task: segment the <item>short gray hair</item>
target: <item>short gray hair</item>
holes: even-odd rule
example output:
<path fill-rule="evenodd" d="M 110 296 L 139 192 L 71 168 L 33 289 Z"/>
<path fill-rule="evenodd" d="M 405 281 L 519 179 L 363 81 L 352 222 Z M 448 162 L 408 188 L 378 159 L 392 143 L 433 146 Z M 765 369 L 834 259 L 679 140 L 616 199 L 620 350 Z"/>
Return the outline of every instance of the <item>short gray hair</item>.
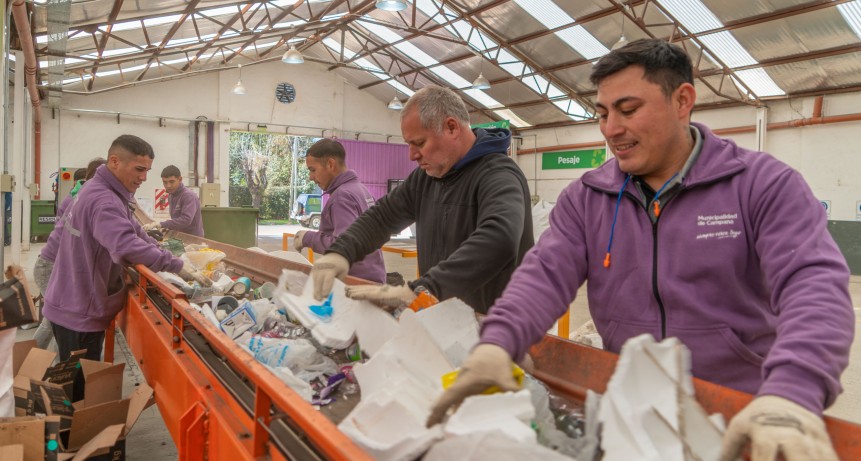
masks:
<path fill-rule="evenodd" d="M 406 103 L 401 114 L 402 120 L 414 106 L 418 111 L 421 124 L 423 128 L 432 130 L 436 133 L 442 132 L 445 119 L 452 116 L 463 125 L 469 126 L 469 116 L 467 108 L 464 102 L 453 90 L 443 87 L 431 85 L 418 90 Z"/>

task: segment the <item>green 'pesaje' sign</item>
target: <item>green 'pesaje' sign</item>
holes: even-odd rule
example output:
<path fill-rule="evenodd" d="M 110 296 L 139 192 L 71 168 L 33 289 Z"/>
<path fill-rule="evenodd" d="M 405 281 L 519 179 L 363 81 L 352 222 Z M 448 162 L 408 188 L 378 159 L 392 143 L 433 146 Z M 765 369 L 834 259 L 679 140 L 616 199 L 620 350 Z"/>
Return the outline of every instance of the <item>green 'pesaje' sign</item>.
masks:
<path fill-rule="evenodd" d="M 502 121 L 497 121 L 480 124 L 471 125 L 471 128 L 475 129 L 476 128 L 501 128 L 510 129 L 510 120 L 500 120 Z"/>
<path fill-rule="evenodd" d="M 596 168 L 600 166 L 605 160 L 606 156 L 606 148 L 598 149 L 555 152 L 546 152 L 542 154 L 542 170 L 563 169 L 573 169 Z"/>

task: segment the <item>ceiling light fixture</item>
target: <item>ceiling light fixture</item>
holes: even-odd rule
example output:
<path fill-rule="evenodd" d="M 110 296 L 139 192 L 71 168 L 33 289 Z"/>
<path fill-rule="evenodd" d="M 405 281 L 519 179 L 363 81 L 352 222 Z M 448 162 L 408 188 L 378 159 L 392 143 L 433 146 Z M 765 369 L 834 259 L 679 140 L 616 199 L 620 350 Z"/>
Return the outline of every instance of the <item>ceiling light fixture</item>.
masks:
<path fill-rule="evenodd" d="M 305 61 L 303 56 L 301 52 L 297 49 L 295 44 L 293 44 L 288 51 L 286 51 L 282 57 L 282 62 L 289 64 L 301 64 Z"/>
<path fill-rule="evenodd" d="M 611 50 L 616 50 L 621 48 L 625 46 L 629 43 L 625 36 L 625 19 L 629 10 L 629 7 L 626 2 L 623 6 L 624 10 L 622 13 L 622 27 L 620 39 L 611 47 Z"/>
<path fill-rule="evenodd" d="M 406 0 L 377 0 L 376 5 L 375 3 L 376 8 L 386 11 L 393 11 L 391 12 L 402 11 L 408 7 Z"/>
<path fill-rule="evenodd" d="M 491 88 L 491 85 L 487 78 L 483 76 L 483 72 L 480 72 L 479 76 L 473 81 L 472 86 L 473 89 L 482 90 L 486 90 Z"/>
<path fill-rule="evenodd" d="M 397 85 L 399 84 L 396 77 L 393 77 L 395 84 L 393 86 L 395 90 L 395 94 L 392 100 L 388 103 L 387 107 L 388 109 L 398 111 L 403 109 L 403 104 L 398 96 L 398 89 Z"/>
<path fill-rule="evenodd" d="M 396 95 L 395 95 L 392 100 L 388 103 L 387 108 L 393 110 L 402 110 L 403 108 L 403 104 Z"/>
<path fill-rule="evenodd" d="M 241 71 L 242 67 L 240 63 L 238 66 L 239 70 L 239 78 L 232 90 L 232 93 L 238 95 L 245 95 L 247 91 L 241 80 Z"/>

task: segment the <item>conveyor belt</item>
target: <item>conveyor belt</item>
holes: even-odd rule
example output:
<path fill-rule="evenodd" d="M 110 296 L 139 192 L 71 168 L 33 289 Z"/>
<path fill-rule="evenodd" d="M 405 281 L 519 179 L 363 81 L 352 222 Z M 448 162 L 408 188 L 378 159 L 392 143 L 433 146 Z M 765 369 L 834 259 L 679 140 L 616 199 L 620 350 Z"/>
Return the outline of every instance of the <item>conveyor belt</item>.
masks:
<path fill-rule="evenodd" d="M 176 443 L 181 459 L 238 460 L 260 459 L 339 460 L 361 461 L 372 459 L 336 428 L 333 422 L 343 417 L 343 411 L 317 410 L 305 402 L 252 357 L 188 305 L 183 294 L 142 266 L 132 276 L 136 288 L 130 291 L 128 307 L 118 320 L 148 382 L 154 389 L 159 408 Z M 602 393 L 615 367 L 616 355 L 548 336 L 530 351 L 536 366 L 535 375 L 558 394 L 581 402 L 587 388 Z M 228 263 L 235 272 L 252 278 L 254 282 L 275 281 L 283 268 L 308 271 L 307 267 L 261 254 L 195 237 L 178 234 L 187 243 L 205 243 L 226 253 Z M 751 400 L 752 396 L 696 379 L 694 384 L 698 400 L 709 413 L 720 412 L 729 420 Z M 861 460 L 861 426 L 826 416 L 826 424 L 837 452 L 843 460 Z M 363 283 L 356 279 L 347 279 L 350 284 Z"/>

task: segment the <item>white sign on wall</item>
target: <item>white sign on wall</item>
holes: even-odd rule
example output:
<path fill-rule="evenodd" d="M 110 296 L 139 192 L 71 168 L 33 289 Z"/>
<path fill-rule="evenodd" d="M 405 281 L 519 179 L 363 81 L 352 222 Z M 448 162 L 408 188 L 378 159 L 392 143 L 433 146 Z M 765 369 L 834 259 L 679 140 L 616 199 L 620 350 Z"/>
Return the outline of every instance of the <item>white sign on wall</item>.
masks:
<path fill-rule="evenodd" d="M 856 221 L 861 221 L 861 201 L 856 201 L 856 210 L 855 208 L 856 214 Z"/>
<path fill-rule="evenodd" d="M 829 200 L 821 200 L 820 202 L 824 208 L 825 210 L 827 219 L 830 219 L 831 207 L 831 201 Z"/>

